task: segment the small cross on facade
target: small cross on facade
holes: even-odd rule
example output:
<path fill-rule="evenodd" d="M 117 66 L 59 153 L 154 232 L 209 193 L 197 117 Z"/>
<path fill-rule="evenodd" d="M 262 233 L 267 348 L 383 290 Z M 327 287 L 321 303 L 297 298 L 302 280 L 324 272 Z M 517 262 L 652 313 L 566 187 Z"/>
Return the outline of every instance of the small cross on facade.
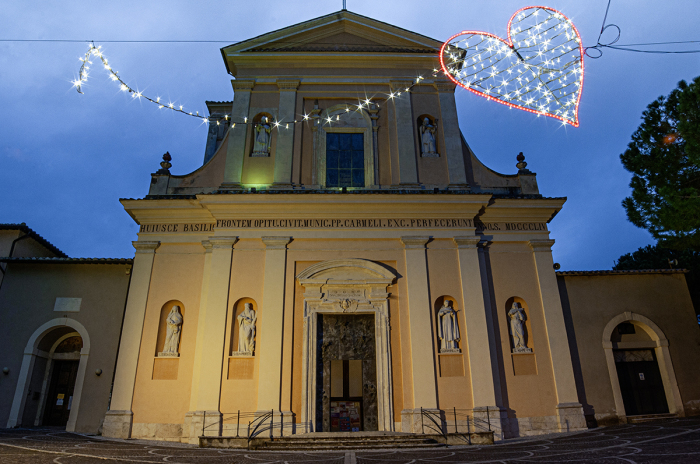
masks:
<path fill-rule="evenodd" d="M 343 10 L 344 10 L 348 9 L 346 7 L 346 0 L 343 0 Z"/>

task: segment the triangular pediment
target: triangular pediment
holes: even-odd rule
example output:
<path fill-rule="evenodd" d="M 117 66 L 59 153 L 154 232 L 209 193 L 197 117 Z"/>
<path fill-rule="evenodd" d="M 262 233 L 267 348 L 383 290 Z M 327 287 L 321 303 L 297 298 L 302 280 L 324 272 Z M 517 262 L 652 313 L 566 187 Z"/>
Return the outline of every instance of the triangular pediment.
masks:
<path fill-rule="evenodd" d="M 440 49 L 441 42 L 413 32 L 367 17 L 346 11 L 340 11 L 278 30 L 222 48 L 225 56 L 247 53 L 274 52 L 286 51 L 293 52 L 336 51 L 389 52 L 394 53 L 398 51 L 415 52 L 431 52 Z"/>

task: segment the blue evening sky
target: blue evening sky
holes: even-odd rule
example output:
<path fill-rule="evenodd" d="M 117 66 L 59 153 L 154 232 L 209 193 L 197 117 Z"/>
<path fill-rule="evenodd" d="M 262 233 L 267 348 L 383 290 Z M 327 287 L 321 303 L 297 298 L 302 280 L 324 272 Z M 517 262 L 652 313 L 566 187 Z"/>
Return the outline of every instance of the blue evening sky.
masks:
<path fill-rule="evenodd" d="M 0 43 L 0 222 L 24 222 L 73 257 L 131 257 L 138 227 L 119 204 L 118 198 L 140 198 L 147 194 L 151 173 L 157 171 L 163 152 L 172 153 L 173 174 L 185 174 L 202 165 L 207 129 L 198 120 L 131 99 L 109 80 L 107 72 L 95 65 L 83 96 L 70 87 L 88 45 L 81 43 Z M 507 108 L 460 89 L 457 94 L 460 127 L 475 153 L 488 167 L 503 173 L 515 174 L 516 154 L 523 151 L 544 196 L 567 196 L 568 202 L 550 225 L 555 260 L 561 263 L 563 270 L 609 269 L 620 255 L 654 242 L 648 233 L 628 223 L 621 202 L 629 193 L 629 174 L 621 166 L 618 155 L 624 151 L 646 105 L 659 96 L 668 94 L 681 79 L 690 80 L 700 74 L 700 55 L 653 55 L 607 50 L 600 60 L 585 60 L 585 82 L 579 115 L 581 128 L 563 127 L 558 121 Z M 4 0 L 0 4 L 0 39 L 50 39 L 123 40 L 223 40 L 232 43 L 339 10 L 343 0 L 303 1 L 130 1 L 112 2 Z M 130 85 L 194 111 L 206 112 L 204 100 L 229 101 L 234 96 L 219 48 L 227 44 L 192 44 L 104 43 L 103 49 L 111 64 Z M 465 29 L 481 30 L 505 37 L 507 21 L 515 10 L 530 4 L 513 0 L 446 0 L 438 2 L 406 0 L 348 0 L 348 10 L 441 40 Z M 700 39 L 697 32 L 700 4 L 697 0 L 640 1 L 636 0 L 612 0 L 608 21 L 621 26 L 621 44 Z M 560 10 L 574 21 L 586 46 L 595 44 L 608 0 L 552 0 L 544 4 Z"/>

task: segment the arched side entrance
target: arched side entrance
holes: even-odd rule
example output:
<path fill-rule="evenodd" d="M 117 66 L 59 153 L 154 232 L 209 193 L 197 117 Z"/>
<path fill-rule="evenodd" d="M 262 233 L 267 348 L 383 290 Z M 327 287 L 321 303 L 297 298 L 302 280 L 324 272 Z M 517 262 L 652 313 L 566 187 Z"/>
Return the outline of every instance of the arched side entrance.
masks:
<path fill-rule="evenodd" d="M 61 343 L 72 335 L 79 335 L 82 340 L 82 345 L 76 370 L 70 411 L 65 431 L 74 431 L 79 411 L 83 385 L 90 349 L 90 340 L 86 328 L 77 321 L 69 318 L 56 318 L 40 326 L 30 337 L 24 351 L 23 359 L 13 400 L 7 424 L 8 428 L 24 425 L 34 425 L 41 417 L 45 410 L 46 397 L 50 388 L 51 362 L 56 349 Z M 38 367 L 43 373 L 39 406 L 33 413 L 25 414 L 27 405 L 28 393 L 32 379 L 32 375 Z M 66 402 L 70 398 L 61 398 Z M 41 365 L 45 366 L 42 370 Z"/>
<path fill-rule="evenodd" d="M 625 403 L 616 361 L 626 361 L 625 357 L 634 356 L 636 352 L 643 357 L 642 361 L 657 361 L 660 375 L 669 412 L 681 416 L 685 415 L 668 347 L 669 343 L 661 329 L 651 320 L 641 315 L 630 312 L 625 312 L 612 319 L 606 326 L 603 332 L 603 346 L 607 363 L 617 414 L 621 421 L 626 422 L 627 416 L 635 413 L 626 410 Z M 620 329 L 616 330 L 622 323 L 628 323 L 648 336 L 645 341 L 626 342 L 612 339 L 618 336 Z M 653 350 L 653 356 L 646 360 L 646 353 Z M 626 379 L 622 379 L 626 386 L 631 387 Z M 646 381 L 643 377 L 643 372 L 639 379 Z"/>
<path fill-rule="evenodd" d="M 298 281 L 304 288 L 304 321 L 303 330 L 301 424 L 302 433 L 319 431 L 323 419 L 319 420 L 319 416 L 326 416 L 320 412 L 328 405 L 319 406 L 325 374 L 319 369 L 319 331 L 323 315 L 342 317 L 350 315 L 372 315 L 374 327 L 374 348 L 376 376 L 376 392 L 377 430 L 382 431 L 394 431 L 392 392 L 392 378 L 389 324 L 389 311 L 387 287 L 394 282 L 395 276 L 391 271 L 372 261 L 361 259 L 342 259 L 322 262 L 311 266 L 297 276 Z M 341 367 L 345 371 L 353 368 L 345 362 Z"/>

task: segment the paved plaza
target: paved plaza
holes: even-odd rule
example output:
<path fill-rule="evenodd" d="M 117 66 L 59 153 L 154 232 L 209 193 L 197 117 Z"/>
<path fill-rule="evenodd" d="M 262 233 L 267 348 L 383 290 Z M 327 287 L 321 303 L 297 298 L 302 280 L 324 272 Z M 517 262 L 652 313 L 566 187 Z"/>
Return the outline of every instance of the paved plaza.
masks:
<path fill-rule="evenodd" d="M 139 440 L 111 440 L 69 433 L 49 428 L 23 429 L 5 429 L 0 432 L 0 463 L 35 463 L 76 464 L 122 462 L 151 463 L 246 463 L 265 464 L 295 462 L 320 462 L 328 464 L 363 464 L 386 463 L 398 464 L 443 462 L 448 463 L 684 463 L 700 463 L 700 418 L 688 418 L 636 425 L 627 425 L 594 429 L 585 432 L 508 440 L 504 443 L 488 446 L 455 447 L 420 450 L 333 452 L 260 452 L 233 450 L 199 449 L 191 445 L 150 442 Z"/>

